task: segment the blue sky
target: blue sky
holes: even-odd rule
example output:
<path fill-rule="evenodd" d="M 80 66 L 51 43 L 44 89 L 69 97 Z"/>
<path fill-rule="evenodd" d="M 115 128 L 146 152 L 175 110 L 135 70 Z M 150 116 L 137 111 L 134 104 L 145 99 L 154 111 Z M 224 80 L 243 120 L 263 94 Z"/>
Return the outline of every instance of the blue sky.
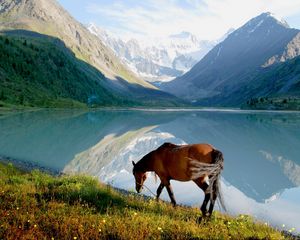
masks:
<path fill-rule="evenodd" d="M 263 12 L 272 12 L 280 18 L 284 18 L 291 26 L 300 29 L 300 0 L 141 0 L 84 0 L 58 0 L 58 2 L 78 20 L 85 24 L 92 22 L 105 29 L 115 34 L 127 39 L 133 37 L 142 39 L 163 37 L 183 31 L 189 31 L 201 38 L 211 40 L 219 38 L 231 28 L 238 28 L 250 19 L 258 15 Z"/>

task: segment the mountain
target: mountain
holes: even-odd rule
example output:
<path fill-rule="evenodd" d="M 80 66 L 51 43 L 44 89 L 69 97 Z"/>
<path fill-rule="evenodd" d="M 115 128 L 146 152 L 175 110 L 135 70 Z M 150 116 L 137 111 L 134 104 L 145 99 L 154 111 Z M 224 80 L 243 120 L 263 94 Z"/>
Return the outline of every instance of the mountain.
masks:
<path fill-rule="evenodd" d="M 28 31 L 20 30 L 18 31 L 11 31 L 0 34 L 0 101 L 10 104 L 37 107 L 79 107 L 96 105 L 101 106 L 122 105 L 122 99 L 112 94 L 104 88 L 99 82 L 106 78 L 94 68 L 76 58 L 73 53 L 65 46 L 63 42 L 55 38 L 42 35 Z"/>
<path fill-rule="evenodd" d="M 119 60 L 110 49 L 105 46 L 100 39 L 89 32 L 83 25 L 78 22 L 54 0 L 2 0 L 0 3 L 0 30 L 15 30 L 19 29 L 31 31 L 54 37 L 60 39 L 65 43 L 66 47 L 72 50 L 77 58 L 97 69 L 99 73 L 105 76 L 100 82 L 102 87 L 123 99 L 128 100 L 133 100 L 142 101 L 146 99 L 152 99 L 158 97 L 162 100 L 176 102 L 176 99 L 170 95 L 157 90 L 154 86 L 139 78 L 123 64 Z"/>
<path fill-rule="evenodd" d="M 165 81 L 169 81 L 183 74 L 189 70 L 211 49 L 216 45 L 217 41 L 209 41 L 201 40 L 194 35 L 188 32 L 182 32 L 178 34 L 171 35 L 165 39 L 160 39 L 155 41 L 155 45 L 142 43 L 134 38 L 127 41 L 117 37 L 92 23 L 87 26 L 87 27 L 91 33 L 99 37 L 106 46 L 112 49 L 115 54 L 135 73 L 142 78 L 150 82 Z"/>
<path fill-rule="evenodd" d="M 264 13 L 247 22 L 247 23 L 232 33 L 222 42 L 216 46 L 199 62 L 187 73 L 171 82 L 163 84 L 161 89 L 184 98 L 197 104 L 206 105 L 239 106 L 247 99 L 251 98 L 253 93 L 246 94 L 244 90 L 249 88 L 254 89 L 258 84 L 256 80 L 262 73 L 272 70 L 272 66 L 279 65 L 300 55 L 300 31 L 289 27 L 285 21 L 279 20 L 270 13 Z M 272 82 L 272 78 L 265 75 L 266 82 Z M 275 92 L 268 92 L 269 96 Z M 264 90 L 260 89 L 261 93 Z"/>
<path fill-rule="evenodd" d="M 241 87 L 237 92 L 235 92 L 232 100 L 233 100 L 245 103 L 241 107 L 249 109 L 277 109 L 296 110 L 300 110 L 300 56 L 291 59 L 279 64 L 275 64 L 270 67 L 263 69 L 252 81 L 251 85 Z M 238 99 L 234 99 L 234 98 L 238 97 Z"/>

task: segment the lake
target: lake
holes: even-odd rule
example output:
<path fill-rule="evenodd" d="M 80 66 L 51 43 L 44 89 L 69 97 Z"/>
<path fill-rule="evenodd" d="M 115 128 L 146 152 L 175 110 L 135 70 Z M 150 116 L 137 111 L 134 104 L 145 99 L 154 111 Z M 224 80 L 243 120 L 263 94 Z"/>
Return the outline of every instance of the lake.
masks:
<path fill-rule="evenodd" d="M 34 112 L 25 112 L 6 115 L 0 113 L 0 156 L 7 157 L 56 171 L 67 173 L 83 173 L 98 177 L 101 181 L 126 190 L 133 190 L 135 186 L 132 171 L 132 161 L 138 161 L 142 156 L 166 142 L 179 144 L 208 142 L 223 152 L 225 161 L 225 166 L 222 175 L 222 190 L 228 212 L 233 215 L 244 214 L 249 214 L 264 222 L 280 228 L 285 224 L 285 230 L 294 227 L 300 233 L 300 112 L 264 112 L 208 110 L 170 111 L 129 111 L 123 110 L 86 112 L 77 110 L 43 110 Z M 175 197 L 178 203 L 199 207 L 203 200 L 203 192 L 192 182 L 178 182 L 172 181 Z M 152 176 L 145 183 L 154 193 L 159 184 Z M 162 198 L 169 201 L 166 190 L 163 190 Z M 143 189 L 143 194 L 152 195 L 148 190 Z"/>

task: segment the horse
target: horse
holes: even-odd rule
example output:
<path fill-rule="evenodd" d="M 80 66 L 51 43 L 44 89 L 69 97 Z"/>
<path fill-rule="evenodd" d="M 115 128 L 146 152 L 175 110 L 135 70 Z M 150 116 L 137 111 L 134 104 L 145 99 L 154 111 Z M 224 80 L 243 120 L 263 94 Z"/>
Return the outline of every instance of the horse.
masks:
<path fill-rule="evenodd" d="M 140 193 L 147 176 L 147 172 L 154 172 L 159 177 L 161 182 L 157 189 L 156 196 L 157 202 L 164 187 L 166 186 L 171 202 L 175 208 L 176 202 L 170 182 L 170 180 L 187 181 L 193 180 L 198 187 L 202 189 L 205 195 L 202 205 L 200 209 L 203 217 L 210 217 L 213 211 L 214 205 L 217 198 L 218 197 L 221 207 L 225 210 L 225 206 L 221 195 L 220 186 L 220 175 L 224 165 L 224 160 L 222 152 L 216 149 L 209 144 L 176 145 L 171 143 L 164 143 L 155 150 L 145 155 L 141 160 L 136 163 L 132 160 L 133 168 L 133 174 L 135 178 L 136 191 Z M 210 202 L 209 210 L 207 212 L 207 207 L 209 200 Z"/>

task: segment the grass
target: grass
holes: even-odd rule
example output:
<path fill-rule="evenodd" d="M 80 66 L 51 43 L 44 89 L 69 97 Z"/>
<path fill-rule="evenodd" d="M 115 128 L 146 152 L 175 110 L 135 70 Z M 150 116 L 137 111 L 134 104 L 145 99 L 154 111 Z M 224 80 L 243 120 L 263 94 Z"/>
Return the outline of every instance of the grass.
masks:
<path fill-rule="evenodd" d="M 0 239 L 284 239 L 282 233 L 262 223 L 254 222 L 250 216 L 244 215 L 235 218 L 215 212 L 211 220 L 198 224 L 199 210 L 194 208 L 179 206 L 174 209 L 170 204 L 162 202 L 158 203 L 152 199 L 146 199 L 133 193 L 123 194 L 106 185 L 99 183 L 95 178 L 84 176 L 52 176 L 37 170 L 30 172 L 24 172 L 15 168 L 12 164 L 5 165 L 0 163 Z"/>

